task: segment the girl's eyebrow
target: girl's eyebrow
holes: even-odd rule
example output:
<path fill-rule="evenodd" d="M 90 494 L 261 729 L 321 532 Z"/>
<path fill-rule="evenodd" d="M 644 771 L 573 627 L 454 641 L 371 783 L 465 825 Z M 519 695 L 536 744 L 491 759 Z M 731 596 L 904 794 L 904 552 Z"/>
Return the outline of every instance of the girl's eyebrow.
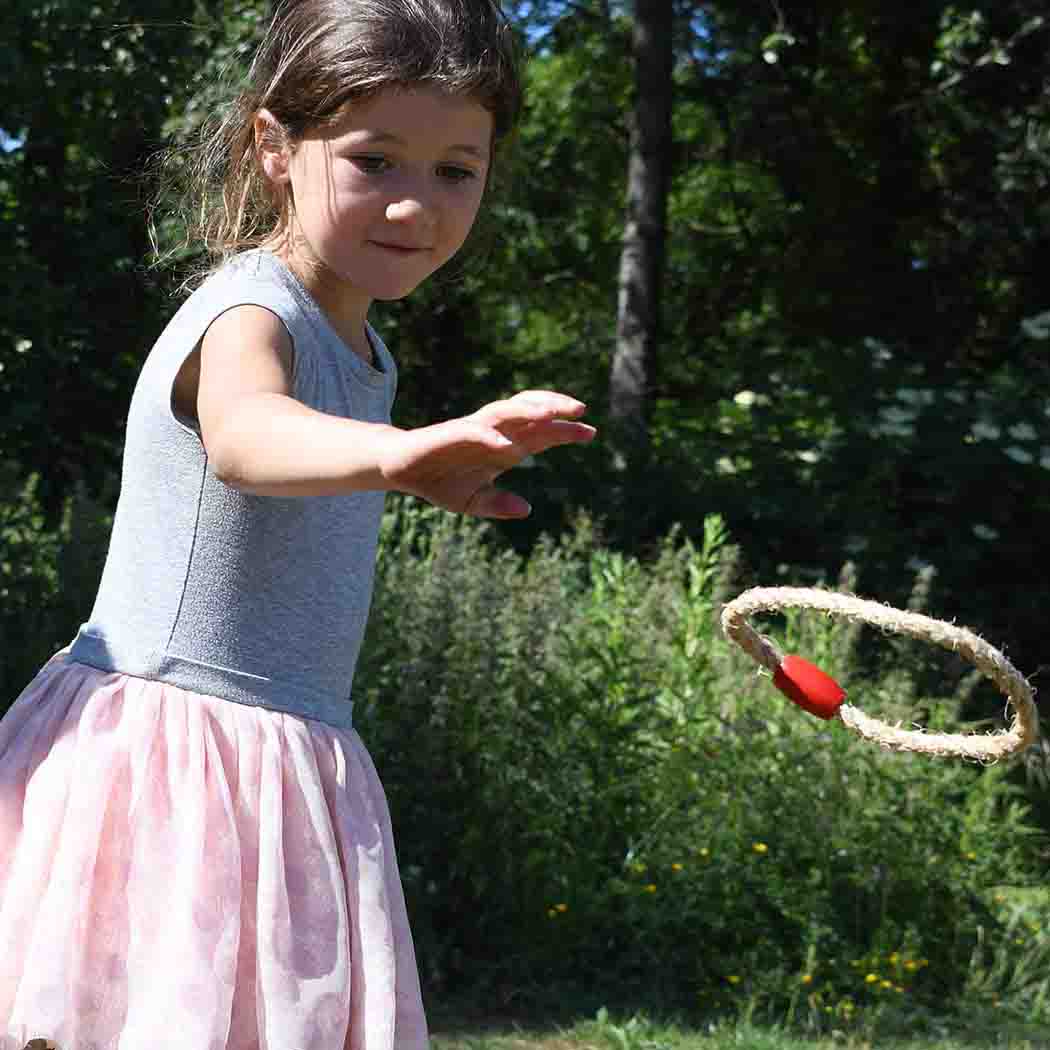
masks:
<path fill-rule="evenodd" d="M 354 133 L 352 146 L 356 147 L 364 145 L 380 145 L 386 143 L 402 146 L 408 145 L 402 137 L 390 132 L 380 131 L 366 131 Z M 467 143 L 448 145 L 447 151 L 465 153 L 480 160 L 486 159 L 488 153 L 475 145 Z"/>

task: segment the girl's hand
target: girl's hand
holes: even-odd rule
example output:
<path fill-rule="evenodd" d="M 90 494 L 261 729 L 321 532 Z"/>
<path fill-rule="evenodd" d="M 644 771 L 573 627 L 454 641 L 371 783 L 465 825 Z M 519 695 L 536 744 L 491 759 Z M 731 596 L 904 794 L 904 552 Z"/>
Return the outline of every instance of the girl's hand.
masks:
<path fill-rule="evenodd" d="M 482 517 L 509 519 L 526 517 L 532 508 L 521 496 L 494 487 L 494 479 L 526 458 L 558 445 L 589 442 L 596 435 L 595 427 L 574 420 L 585 412 L 586 406 L 572 397 L 549 391 L 525 391 L 508 399 L 491 403 L 468 416 L 425 427 L 397 432 L 397 438 L 388 438 L 380 455 L 380 468 L 389 488 L 415 495 L 441 508 Z"/>

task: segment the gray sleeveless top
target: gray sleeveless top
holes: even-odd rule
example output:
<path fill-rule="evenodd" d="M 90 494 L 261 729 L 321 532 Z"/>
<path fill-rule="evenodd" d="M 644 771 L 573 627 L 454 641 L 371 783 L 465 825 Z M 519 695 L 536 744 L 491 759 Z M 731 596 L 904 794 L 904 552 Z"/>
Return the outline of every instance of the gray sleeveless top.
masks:
<path fill-rule="evenodd" d="M 181 306 L 149 354 L 132 397 L 127 424 L 121 489 L 108 553 L 94 610 L 72 644 L 69 658 L 95 667 L 172 684 L 200 693 L 316 719 L 344 729 L 351 727 L 351 683 L 370 604 L 383 493 L 367 491 L 332 497 L 274 497 L 245 494 L 222 483 L 212 474 L 196 425 L 175 415 L 172 386 L 182 364 L 220 314 L 237 305 L 254 304 L 272 311 L 288 329 L 294 349 L 294 397 L 316 410 L 365 421 L 389 423 L 396 382 L 395 362 L 373 329 L 368 331 L 381 370 L 370 367 L 339 338 L 310 294 L 273 254 L 260 250 L 241 254 L 208 279 Z"/>

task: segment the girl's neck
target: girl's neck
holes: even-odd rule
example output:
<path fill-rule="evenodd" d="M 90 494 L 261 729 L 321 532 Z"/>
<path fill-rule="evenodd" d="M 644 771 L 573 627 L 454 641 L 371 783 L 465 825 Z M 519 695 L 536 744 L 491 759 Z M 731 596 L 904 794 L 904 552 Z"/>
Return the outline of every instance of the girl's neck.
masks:
<path fill-rule="evenodd" d="M 318 262 L 303 256 L 303 252 L 296 252 L 288 237 L 263 243 L 262 247 L 280 258 L 315 301 L 336 333 L 350 350 L 371 366 L 376 367 L 374 351 L 367 333 L 367 315 L 371 300 L 353 294 L 353 290 Z"/>

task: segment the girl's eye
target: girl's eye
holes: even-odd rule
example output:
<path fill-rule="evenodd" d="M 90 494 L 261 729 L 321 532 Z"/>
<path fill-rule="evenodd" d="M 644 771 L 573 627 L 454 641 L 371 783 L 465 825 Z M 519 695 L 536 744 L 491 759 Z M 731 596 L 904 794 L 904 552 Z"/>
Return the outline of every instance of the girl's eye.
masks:
<path fill-rule="evenodd" d="M 438 168 L 438 173 L 442 178 L 452 182 L 464 182 L 477 177 L 475 172 L 471 169 L 454 165 L 443 165 Z"/>
<path fill-rule="evenodd" d="M 385 157 L 376 155 L 355 155 L 350 158 L 353 164 L 360 170 L 366 174 L 381 174 L 388 170 L 391 166 L 389 161 Z"/>

